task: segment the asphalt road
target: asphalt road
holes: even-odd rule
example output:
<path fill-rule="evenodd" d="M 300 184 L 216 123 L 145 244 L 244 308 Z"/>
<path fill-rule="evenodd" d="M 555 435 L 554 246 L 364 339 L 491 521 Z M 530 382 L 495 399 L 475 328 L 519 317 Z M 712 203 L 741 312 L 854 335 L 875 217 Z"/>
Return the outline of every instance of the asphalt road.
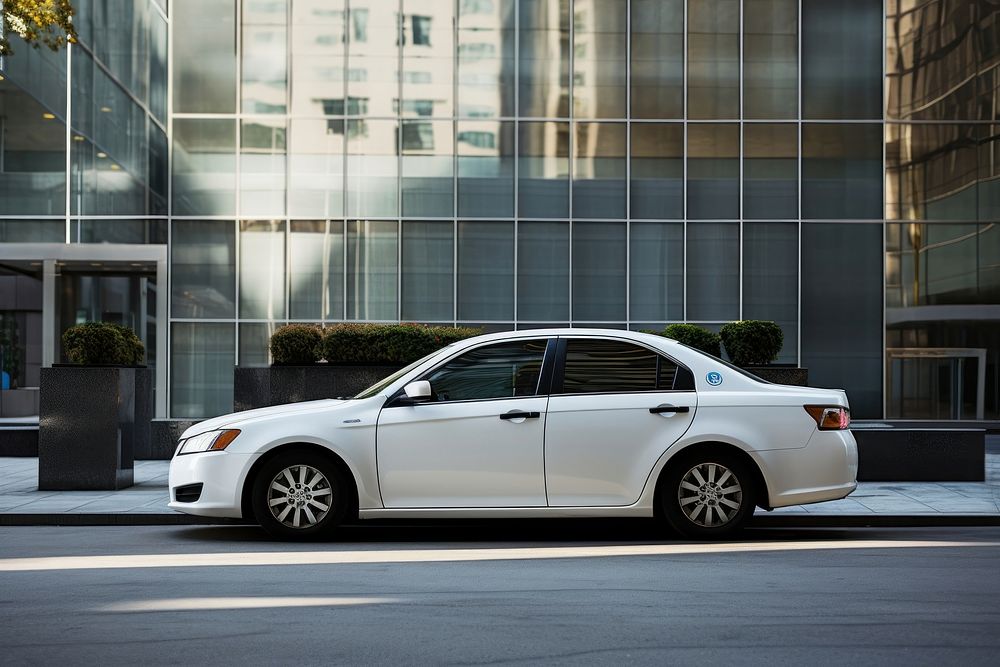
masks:
<path fill-rule="evenodd" d="M 589 521 L 357 527 L 345 530 L 335 541 L 302 545 L 277 544 L 253 527 L 0 527 L 0 661 L 4 664 L 484 664 L 507 663 L 568 664 L 670 663 L 675 664 L 997 664 L 1000 648 L 1000 528 L 929 529 L 749 530 L 738 543 L 701 544 L 664 539 L 651 524 Z"/>

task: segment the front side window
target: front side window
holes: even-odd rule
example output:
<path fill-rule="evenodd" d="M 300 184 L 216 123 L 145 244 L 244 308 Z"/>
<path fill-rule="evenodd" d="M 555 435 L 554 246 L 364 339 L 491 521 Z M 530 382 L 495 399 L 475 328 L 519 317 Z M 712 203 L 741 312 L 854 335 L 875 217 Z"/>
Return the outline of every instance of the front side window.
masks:
<path fill-rule="evenodd" d="M 435 401 L 446 401 L 483 400 L 537 395 L 538 383 L 547 342 L 546 338 L 522 341 L 515 341 L 480 347 L 451 360 L 434 370 L 424 378 L 430 382 Z"/>
<path fill-rule="evenodd" d="M 591 393 L 622 393 L 694 389 L 688 379 L 690 372 L 672 361 L 646 348 L 622 341 L 571 339 L 566 344 L 565 367 L 561 393 L 568 394 Z"/>

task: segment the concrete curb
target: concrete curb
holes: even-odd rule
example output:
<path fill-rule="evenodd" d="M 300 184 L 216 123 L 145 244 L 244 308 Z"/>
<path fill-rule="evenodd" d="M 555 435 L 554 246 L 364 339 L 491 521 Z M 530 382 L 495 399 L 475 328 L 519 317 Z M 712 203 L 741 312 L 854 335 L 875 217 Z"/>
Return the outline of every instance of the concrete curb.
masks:
<path fill-rule="evenodd" d="M 849 515 L 827 514 L 778 514 L 754 515 L 749 527 L 771 528 L 822 527 L 959 527 L 1000 526 L 1000 514 L 910 514 L 906 515 L 876 514 Z"/>
<path fill-rule="evenodd" d="M 183 525 L 223 525 L 248 523 L 240 520 L 191 516 L 177 513 L 162 514 L 157 513 L 7 513 L 0 515 L 0 526 L 160 526 Z"/>
<path fill-rule="evenodd" d="M 799 514 L 755 515 L 748 526 L 759 528 L 860 527 L 967 527 L 1000 526 L 1000 514 L 947 514 L 871 515 Z M 7 513 L 0 515 L 0 526 L 167 526 L 190 525 L 248 525 L 252 522 L 233 519 L 198 517 L 175 513 Z"/>

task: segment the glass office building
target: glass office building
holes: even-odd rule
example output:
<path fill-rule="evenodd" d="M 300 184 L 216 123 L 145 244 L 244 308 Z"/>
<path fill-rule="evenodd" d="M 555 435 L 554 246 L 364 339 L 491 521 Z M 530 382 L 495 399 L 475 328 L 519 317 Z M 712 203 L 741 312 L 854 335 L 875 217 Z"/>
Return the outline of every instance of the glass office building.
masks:
<path fill-rule="evenodd" d="M 158 415 L 195 419 L 231 410 L 233 364 L 266 364 L 268 334 L 283 322 L 406 321 L 480 326 L 489 331 L 559 325 L 661 330 L 667 323 L 692 322 L 714 329 L 737 318 L 776 320 L 786 333 L 780 362 L 808 366 L 812 385 L 847 388 L 856 418 L 1000 419 L 1000 209 L 998 136 L 1000 9 L 984 1 L 814 0 L 77 0 L 82 43 L 57 54 L 23 48 L 0 65 L 0 281 L 10 294 L 40 292 L 30 306 L 0 300 L 7 338 L 20 342 L 20 382 L 31 384 L 30 368 L 59 359 L 58 332 L 78 320 L 113 319 L 141 328 L 157 368 Z"/>

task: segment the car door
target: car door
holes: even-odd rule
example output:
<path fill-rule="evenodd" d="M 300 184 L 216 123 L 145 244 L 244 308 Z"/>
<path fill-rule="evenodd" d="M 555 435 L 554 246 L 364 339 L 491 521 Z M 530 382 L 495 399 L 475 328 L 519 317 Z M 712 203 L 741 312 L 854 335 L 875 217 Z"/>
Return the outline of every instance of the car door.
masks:
<path fill-rule="evenodd" d="M 689 370 L 663 354 L 630 341 L 610 338 L 560 338 L 546 422 L 545 466 L 549 506 L 625 506 L 637 501 L 652 469 L 663 452 L 683 435 L 691 423 L 697 406 L 693 377 Z"/>
<path fill-rule="evenodd" d="M 386 508 L 447 507 L 525 507 L 546 505 L 543 452 L 544 427 L 549 373 L 542 374 L 549 338 L 531 338 L 487 344 L 455 356 L 420 378 L 431 382 L 432 400 L 412 405 L 395 405 L 391 398 L 379 415 L 376 438 L 378 476 L 383 503 Z M 554 338 L 549 355 L 556 351 Z"/>

